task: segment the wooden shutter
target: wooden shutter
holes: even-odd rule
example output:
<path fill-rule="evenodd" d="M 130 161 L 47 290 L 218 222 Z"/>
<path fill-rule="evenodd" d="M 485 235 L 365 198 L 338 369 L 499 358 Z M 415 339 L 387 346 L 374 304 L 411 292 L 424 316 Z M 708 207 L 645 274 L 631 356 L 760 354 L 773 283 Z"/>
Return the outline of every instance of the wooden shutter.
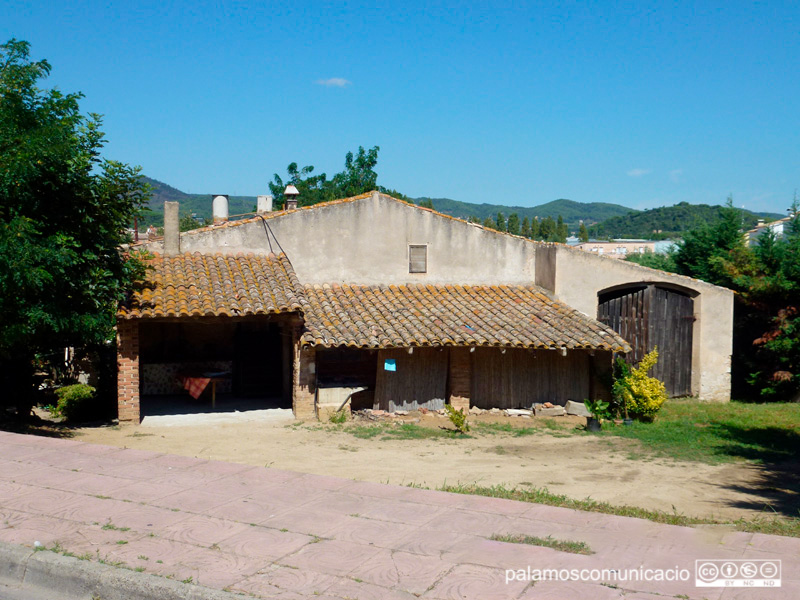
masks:
<path fill-rule="evenodd" d="M 427 273 L 427 245 L 409 245 L 409 273 Z"/>

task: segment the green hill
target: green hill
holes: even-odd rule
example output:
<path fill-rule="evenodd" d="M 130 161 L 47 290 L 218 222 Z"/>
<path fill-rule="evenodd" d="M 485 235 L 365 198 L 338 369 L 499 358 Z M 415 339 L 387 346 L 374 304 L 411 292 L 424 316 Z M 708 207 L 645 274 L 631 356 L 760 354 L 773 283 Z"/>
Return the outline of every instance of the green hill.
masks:
<path fill-rule="evenodd" d="M 663 239 L 681 236 L 684 232 L 705 224 L 713 225 L 719 221 L 721 206 L 699 205 L 682 202 L 676 205 L 640 211 L 634 211 L 626 215 L 612 217 L 588 229 L 592 237 Z M 782 215 L 771 213 L 758 213 L 742 210 L 742 228 L 746 230 L 754 227 L 759 219 L 774 220 L 782 217 Z"/>
<path fill-rule="evenodd" d="M 210 219 L 212 215 L 212 194 L 188 194 L 152 178 L 142 177 L 153 189 L 152 197 L 149 203 L 150 212 L 144 216 L 143 221 L 145 227 L 151 223 L 157 226 L 163 225 L 163 207 L 164 201 L 180 201 L 180 210 L 181 216 L 195 214 L 198 219 Z M 229 214 L 241 214 L 253 212 L 256 202 L 256 196 L 229 196 Z"/>
<path fill-rule="evenodd" d="M 573 232 L 577 230 L 581 219 L 590 226 L 590 236 L 597 237 L 652 238 L 661 239 L 680 236 L 684 232 L 703 223 L 714 224 L 719 218 L 720 206 L 696 205 L 683 202 L 674 206 L 638 211 L 617 204 L 605 203 L 583 203 L 565 199 L 556 200 L 533 207 L 467 203 L 446 198 L 423 198 L 414 199 L 417 203 L 429 199 L 437 211 L 464 219 L 475 216 L 482 220 L 489 216 L 493 218 L 501 211 L 507 219 L 511 213 L 517 213 L 521 219 L 525 217 L 542 219 L 548 217 L 556 219 L 560 214 Z M 144 227 L 151 223 L 161 226 L 163 222 L 163 201 L 179 201 L 181 205 L 181 215 L 195 214 L 198 219 L 209 219 L 212 215 L 212 194 L 188 194 L 157 180 L 144 177 L 154 190 L 149 206 L 151 210 L 141 221 Z M 256 203 L 256 196 L 230 196 L 229 201 L 229 210 L 232 215 L 252 212 Z M 773 220 L 784 216 L 773 213 L 754 213 L 743 210 L 743 229 L 749 229 L 755 226 L 758 218 Z"/>
<path fill-rule="evenodd" d="M 528 207 L 488 204 L 476 204 L 463 202 L 445 198 L 419 198 L 415 201 L 430 200 L 437 211 L 464 219 L 475 216 L 483 220 L 487 217 L 496 217 L 498 212 L 502 212 L 506 218 L 513 213 L 519 214 L 520 219 L 538 217 L 539 220 L 548 217 L 556 219 L 561 215 L 571 229 L 577 229 L 581 220 L 588 224 L 598 223 L 607 219 L 628 214 L 636 211 L 620 205 L 608 203 L 583 203 L 565 199 L 560 199 L 532 207 Z"/>

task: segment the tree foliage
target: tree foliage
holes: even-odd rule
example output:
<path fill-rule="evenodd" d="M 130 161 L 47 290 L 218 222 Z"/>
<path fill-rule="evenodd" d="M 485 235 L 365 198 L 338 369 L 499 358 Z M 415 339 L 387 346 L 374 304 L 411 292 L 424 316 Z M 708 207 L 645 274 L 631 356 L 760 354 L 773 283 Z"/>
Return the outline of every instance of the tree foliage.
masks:
<path fill-rule="evenodd" d="M 790 211 L 794 216 L 780 240 L 771 231 L 759 238 L 759 245 L 749 248 L 741 231 L 742 223 L 740 211 L 734 208 L 730 199 L 722 212 L 722 217 L 714 226 L 705 226 L 689 231 L 674 255 L 676 271 L 711 283 L 728 287 L 735 291 L 733 374 L 734 392 L 743 397 L 769 399 L 799 399 L 800 383 L 800 218 L 796 198 Z"/>
<path fill-rule="evenodd" d="M 128 240 L 126 230 L 147 199 L 148 190 L 137 169 L 99 156 L 104 143 L 99 114 L 82 115 L 79 109 L 80 94 L 40 88 L 40 83 L 52 70 L 47 60 L 31 61 L 29 43 L 13 39 L 0 46 L 0 361 L 6 382 L 18 396 L 29 396 L 32 359 L 66 347 L 100 343 L 112 336 L 116 306 L 132 282 L 143 275 L 142 262 L 122 255 L 119 247 Z"/>
<path fill-rule="evenodd" d="M 579 241 L 584 243 L 589 241 L 589 234 L 585 225 L 582 221 L 579 226 L 578 237 Z"/>
<path fill-rule="evenodd" d="M 376 190 L 408 202 L 412 201 L 408 197 L 396 191 L 377 185 L 378 174 L 375 170 L 378 160 L 379 145 L 366 150 L 361 146 L 355 155 L 351 152 L 346 153 L 344 170 L 329 179 L 325 173 L 314 174 L 315 167 L 311 165 L 300 168 L 296 162 L 290 163 L 287 168 L 287 176 L 285 180 L 276 173 L 269 185 L 270 191 L 273 196 L 275 209 L 283 207 L 285 201 L 284 194 L 285 187 L 290 184 L 295 186 L 300 194 L 298 201 L 298 206 L 308 206 L 337 199 L 350 197 Z"/>
<path fill-rule="evenodd" d="M 509 217 L 507 223 L 507 229 L 508 233 L 515 235 L 520 235 L 520 231 L 521 229 L 519 217 L 517 213 L 512 213 Z"/>

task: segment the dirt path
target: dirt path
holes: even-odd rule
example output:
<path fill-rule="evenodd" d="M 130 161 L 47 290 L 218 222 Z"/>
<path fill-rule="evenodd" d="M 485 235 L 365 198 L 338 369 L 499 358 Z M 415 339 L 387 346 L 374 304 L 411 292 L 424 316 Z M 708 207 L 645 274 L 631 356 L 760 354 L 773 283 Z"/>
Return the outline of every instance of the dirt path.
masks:
<path fill-rule="evenodd" d="M 534 486 L 580 499 L 589 497 L 607 502 L 682 513 L 693 516 L 733 518 L 752 516 L 754 512 L 734 507 L 740 503 L 757 501 L 757 495 L 737 491 L 755 486 L 759 473 L 756 467 L 743 464 L 709 465 L 649 457 L 634 442 L 617 438 L 601 438 L 552 432 L 545 428 L 533 435 L 518 437 L 503 433 L 493 434 L 477 433 L 472 439 L 361 439 L 330 425 L 293 425 L 289 423 L 234 423 L 209 426 L 88 428 L 76 430 L 76 440 L 122 447 L 145 449 L 216 460 L 221 460 L 310 473 L 395 484 L 419 484 L 434 488 L 446 483 L 477 483 L 481 485 Z"/>

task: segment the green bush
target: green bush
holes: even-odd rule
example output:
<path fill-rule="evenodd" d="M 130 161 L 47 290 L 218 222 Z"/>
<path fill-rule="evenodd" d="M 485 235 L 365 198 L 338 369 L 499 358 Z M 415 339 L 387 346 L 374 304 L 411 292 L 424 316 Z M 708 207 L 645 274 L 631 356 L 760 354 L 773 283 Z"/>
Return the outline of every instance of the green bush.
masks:
<path fill-rule="evenodd" d="M 467 421 L 467 416 L 464 411 L 455 409 L 452 405 L 446 403 L 445 408 L 448 417 L 457 430 L 458 431 L 463 434 L 470 431 L 470 427 Z"/>
<path fill-rule="evenodd" d="M 53 412 L 54 415 L 63 417 L 69 421 L 85 419 L 91 416 L 91 410 L 96 390 L 94 387 L 84 384 L 73 384 L 56 390 L 58 401 Z"/>

